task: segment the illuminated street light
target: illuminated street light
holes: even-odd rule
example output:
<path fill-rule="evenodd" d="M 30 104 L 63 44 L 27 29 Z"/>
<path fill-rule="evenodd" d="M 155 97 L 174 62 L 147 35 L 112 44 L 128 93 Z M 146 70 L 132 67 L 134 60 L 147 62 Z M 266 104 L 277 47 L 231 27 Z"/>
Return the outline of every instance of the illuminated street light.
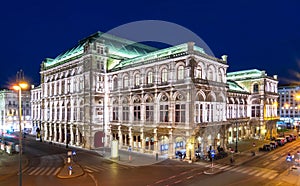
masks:
<path fill-rule="evenodd" d="M 21 97 L 22 89 L 26 89 L 28 86 L 28 84 L 24 81 L 19 81 L 18 83 L 12 86 L 13 89 L 17 91 L 18 91 L 18 95 L 19 113 L 19 146 L 19 185 L 22 186 L 22 125 L 21 127 L 22 121 L 22 100 L 21 102 L 22 98 Z"/>

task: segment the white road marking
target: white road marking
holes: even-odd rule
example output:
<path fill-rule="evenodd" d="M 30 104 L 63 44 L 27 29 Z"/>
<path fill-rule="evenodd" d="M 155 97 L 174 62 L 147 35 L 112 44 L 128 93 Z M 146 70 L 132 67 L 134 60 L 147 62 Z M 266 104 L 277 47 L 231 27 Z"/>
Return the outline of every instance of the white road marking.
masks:
<path fill-rule="evenodd" d="M 32 175 L 33 174 L 41 169 L 41 167 L 38 167 L 36 168 L 27 175 Z"/>
<path fill-rule="evenodd" d="M 41 172 L 40 175 L 44 175 L 51 167 L 46 167 L 48 168 L 44 169 L 45 170 Z"/>
<path fill-rule="evenodd" d="M 55 167 L 53 167 L 49 170 L 51 171 L 47 171 L 49 172 L 45 175 L 50 175 L 55 169 Z"/>
<path fill-rule="evenodd" d="M 56 171 L 51 175 L 58 175 L 56 174 L 60 171 L 61 167 L 57 168 Z"/>
<path fill-rule="evenodd" d="M 84 166 L 87 168 L 93 171 L 98 172 L 99 172 L 99 170 L 88 166 Z"/>

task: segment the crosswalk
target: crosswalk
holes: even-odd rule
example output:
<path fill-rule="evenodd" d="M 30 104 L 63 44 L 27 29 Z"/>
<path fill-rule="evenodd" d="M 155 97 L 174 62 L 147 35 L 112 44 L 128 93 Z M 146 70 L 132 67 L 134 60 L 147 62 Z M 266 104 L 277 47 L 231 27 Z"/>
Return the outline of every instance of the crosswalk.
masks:
<path fill-rule="evenodd" d="M 86 165 L 84 166 L 83 166 L 85 171 L 90 172 L 101 172 L 110 170 L 115 169 L 129 169 L 133 167 L 131 167 L 119 165 L 116 167 L 108 166 L 92 165 Z"/>
<path fill-rule="evenodd" d="M 53 175 L 53 176 L 57 175 L 59 171 L 60 171 L 62 167 L 28 167 L 22 170 L 22 174 L 24 174 L 32 176 L 38 176 L 36 175 L 44 176 L 42 175 L 48 176 Z M 19 176 L 19 173 L 18 174 Z"/>
<path fill-rule="evenodd" d="M 31 176 L 38 176 L 36 175 L 43 176 L 56 176 L 62 168 L 61 166 L 46 166 L 48 167 L 42 166 L 36 166 L 32 167 L 26 167 L 26 168 L 22 170 L 22 174 L 25 174 Z M 81 166 L 85 169 L 83 170 L 90 173 L 95 172 L 104 172 L 109 170 L 118 169 L 129 169 L 133 167 L 121 166 L 123 165 L 118 165 L 118 167 L 109 166 L 85 165 L 83 166 Z M 19 173 L 18 174 L 19 176 Z"/>
<path fill-rule="evenodd" d="M 253 176 L 260 177 L 272 180 L 273 179 L 279 175 L 278 171 L 267 169 L 255 167 L 248 167 L 236 166 L 236 167 L 229 165 L 216 164 L 212 167 L 215 168 L 217 168 L 222 170 L 225 171 L 231 171 L 245 174 Z M 209 164 L 204 167 L 211 168 L 211 165 Z"/>

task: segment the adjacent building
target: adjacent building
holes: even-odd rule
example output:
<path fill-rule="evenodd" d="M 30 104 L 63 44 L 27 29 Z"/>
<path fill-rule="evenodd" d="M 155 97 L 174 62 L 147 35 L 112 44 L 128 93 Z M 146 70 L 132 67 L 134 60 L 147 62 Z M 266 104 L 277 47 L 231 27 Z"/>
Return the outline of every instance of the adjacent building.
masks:
<path fill-rule="evenodd" d="M 296 126 L 299 126 L 300 120 L 300 86 L 298 85 L 282 85 L 278 87 L 279 99 L 279 112 L 280 118 L 284 123 L 289 124 Z"/>
<path fill-rule="evenodd" d="M 41 65 L 41 85 L 31 90 L 32 117 L 33 125 L 40 129 L 43 140 L 77 146 L 90 149 L 111 145 L 112 140 L 117 140 L 120 148 L 129 149 L 143 153 L 158 153 L 173 156 L 178 149 L 186 149 L 187 158 L 193 158 L 195 149 L 205 153 L 210 149 L 219 146 L 226 148 L 236 140 L 254 137 L 269 138 L 276 134 L 274 122 L 277 118 L 277 76 L 268 76 L 265 71 L 261 71 L 256 69 L 227 73 L 228 64 L 226 54 L 219 58 L 207 55 L 203 49 L 191 42 L 163 49 L 158 49 L 111 35 L 98 32 L 80 41 L 77 45 L 54 58 L 46 58 Z"/>
<path fill-rule="evenodd" d="M 5 89 L 0 91 L 0 113 L 1 119 L 0 126 L 4 133 L 7 132 L 19 131 L 19 105 L 18 92 L 11 90 L 7 90 Z M 22 91 L 22 100 L 21 104 L 22 108 L 22 129 L 26 129 L 27 131 L 32 133 L 33 131 L 32 123 L 31 118 L 31 102 L 30 91 Z"/>

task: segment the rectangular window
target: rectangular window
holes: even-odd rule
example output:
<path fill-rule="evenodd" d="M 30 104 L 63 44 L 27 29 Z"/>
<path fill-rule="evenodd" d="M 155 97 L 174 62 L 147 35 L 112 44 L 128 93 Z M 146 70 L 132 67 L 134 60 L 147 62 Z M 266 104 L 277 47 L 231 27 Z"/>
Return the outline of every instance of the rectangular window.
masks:
<path fill-rule="evenodd" d="M 146 106 L 146 121 L 153 121 L 153 117 L 154 107 L 152 106 Z"/>
<path fill-rule="evenodd" d="M 80 116 L 80 121 L 83 121 L 84 109 L 82 105 L 80 108 L 80 113 L 79 118 Z"/>
<path fill-rule="evenodd" d="M 127 106 L 123 106 L 123 111 L 122 115 L 124 115 L 122 117 L 123 121 L 129 121 L 129 107 Z"/>
<path fill-rule="evenodd" d="M 70 89 L 71 85 L 70 79 L 68 79 L 67 82 L 67 93 L 70 93 Z"/>
<path fill-rule="evenodd" d="M 176 104 L 175 107 L 175 122 L 185 122 L 185 104 Z"/>
<path fill-rule="evenodd" d="M 118 106 L 114 106 L 113 109 L 113 116 L 112 120 L 114 121 L 118 121 Z"/>
<path fill-rule="evenodd" d="M 200 123 L 199 116 L 199 104 L 196 104 L 195 107 L 195 121 L 194 119 L 195 123 Z"/>
<path fill-rule="evenodd" d="M 134 121 L 137 121 L 141 120 L 141 115 L 140 112 L 141 114 L 140 110 L 140 106 L 134 106 Z"/>
<path fill-rule="evenodd" d="M 168 105 L 160 105 L 160 122 L 168 122 L 169 121 L 168 116 Z"/>

